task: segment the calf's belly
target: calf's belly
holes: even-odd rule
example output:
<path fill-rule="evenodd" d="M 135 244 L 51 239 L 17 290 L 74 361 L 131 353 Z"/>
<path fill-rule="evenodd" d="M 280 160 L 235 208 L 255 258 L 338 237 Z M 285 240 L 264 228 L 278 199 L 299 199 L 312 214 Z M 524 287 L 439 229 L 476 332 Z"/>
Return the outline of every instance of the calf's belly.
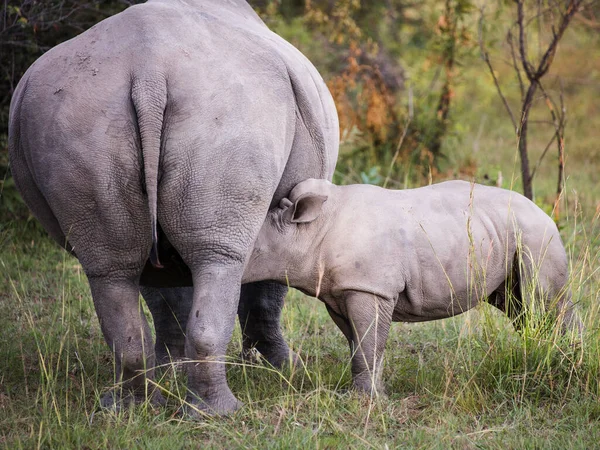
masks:
<path fill-rule="evenodd" d="M 393 322 L 421 322 L 442 319 L 454 316 L 465 312 L 473 307 L 479 302 L 476 298 L 470 301 L 452 299 L 448 298 L 443 300 L 439 299 L 432 301 L 426 301 L 417 309 L 411 302 L 407 302 L 401 295 L 393 313 L 392 318 Z"/>
<path fill-rule="evenodd" d="M 473 279 L 471 283 L 453 283 L 453 289 L 448 288 L 448 292 L 411 291 L 407 289 L 399 294 L 392 317 L 392 321 L 409 322 L 418 322 L 442 319 L 461 314 L 476 306 L 479 302 L 484 301 L 505 282 L 506 277 L 499 273 L 484 280 Z"/>

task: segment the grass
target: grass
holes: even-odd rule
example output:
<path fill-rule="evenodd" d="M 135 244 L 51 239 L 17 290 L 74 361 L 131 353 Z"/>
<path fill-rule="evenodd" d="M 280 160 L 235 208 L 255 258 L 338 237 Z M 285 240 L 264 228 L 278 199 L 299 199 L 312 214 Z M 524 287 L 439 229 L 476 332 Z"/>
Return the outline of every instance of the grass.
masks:
<path fill-rule="evenodd" d="M 289 295 L 284 312 L 283 330 L 291 346 L 301 354 L 304 366 L 293 371 L 279 372 L 264 365 L 242 365 L 234 359 L 241 349 L 239 328 L 227 353 L 232 357 L 227 379 L 234 392 L 246 406 L 233 416 L 196 422 L 181 421 L 176 413 L 185 391 L 183 375 L 167 371 L 157 382 L 171 394 L 164 410 L 145 405 L 117 413 L 98 410 L 100 392 L 113 385 L 112 358 L 99 329 L 86 281 L 76 260 L 55 246 L 32 223 L 24 230 L 8 226 L 2 232 L 0 293 L 0 443 L 7 448 L 183 448 L 192 447 L 227 448 L 387 448 L 592 448 L 600 438 L 600 379 L 599 312 L 595 300 L 600 290 L 600 280 L 595 272 L 598 230 L 592 225 L 579 223 L 575 229 L 566 232 L 572 263 L 574 297 L 582 312 L 587 331 L 582 345 L 572 345 L 555 333 L 535 333 L 533 328 L 520 335 L 513 330 L 507 318 L 486 304 L 459 317 L 422 324 L 393 324 L 388 342 L 383 375 L 390 398 L 372 401 L 348 390 L 351 381 L 347 344 L 319 302 L 294 291 Z"/>

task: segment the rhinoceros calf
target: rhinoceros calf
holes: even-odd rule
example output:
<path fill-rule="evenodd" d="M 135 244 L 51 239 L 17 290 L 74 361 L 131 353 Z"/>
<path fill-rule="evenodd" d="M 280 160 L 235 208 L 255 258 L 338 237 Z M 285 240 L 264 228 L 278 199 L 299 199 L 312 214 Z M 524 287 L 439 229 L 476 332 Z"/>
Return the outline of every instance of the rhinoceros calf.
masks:
<path fill-rule="evenodd" d="M 269 279 L 284 282 L 322 300 L 332 318 L 347 338 L 351 346 L 353 383 L 357 389 L 369 392 L 380 389 L 382 357 L 391 321 L 417 322 L 445 318 L 467 311 L 483 299 L 507 313 L 519 327 L 523 304 L 533 301 L 532 295 L 555 309 L 565 328 L 581 329 L 581 324 L 573 309 L 568 286 L 568 260 L 558 231 L 553 221 L 530 200 L 512 191 L 458 181 L 451 181 L 416 189 L 394 191 L 368 185 L 337 186 L 322 180 L 309 179 L 298 184 L 278 208 L 270 212 L 255 244 L 252 261 L 244 275 L 244 280 Z"/>

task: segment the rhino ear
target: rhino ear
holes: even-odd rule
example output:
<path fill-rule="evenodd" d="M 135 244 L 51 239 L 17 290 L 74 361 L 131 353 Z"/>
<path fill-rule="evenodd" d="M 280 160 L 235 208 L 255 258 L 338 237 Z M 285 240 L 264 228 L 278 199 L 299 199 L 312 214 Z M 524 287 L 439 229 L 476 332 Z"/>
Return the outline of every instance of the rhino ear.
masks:
<path fill-rule="evenodd" d="M 306 223 L 311 222 L 318 217 L 322 210 L 323 203 L 327 200 L 328 196 L 311 193 L 310 192 L 301 195 L 293 204 L 293 213 L 291 219 L 291 223 Z"/>

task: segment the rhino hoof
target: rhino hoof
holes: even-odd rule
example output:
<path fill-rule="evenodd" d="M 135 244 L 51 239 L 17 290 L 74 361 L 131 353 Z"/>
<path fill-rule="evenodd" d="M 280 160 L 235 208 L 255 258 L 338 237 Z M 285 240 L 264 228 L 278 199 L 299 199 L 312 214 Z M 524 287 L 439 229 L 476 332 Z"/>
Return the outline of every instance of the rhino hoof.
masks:
<path fill-rule="evenodd" d="M 239 401 L 232 395 L 227 397 L 221 396 L 210 402 L 199 400 L 194 397 L 193 399 L 187 399 L 185 404 L 180 408 L 179 412 L 182 417 L 189 420 L 198 421 L 209 417 L 220 416 L 226 416 L 234 413 L 242 407 L 243 403 Z"/>
<path fill-rule="evenodd" d="M 384 386 L 382 385 L 374 386 L 370 380 L 354 380 L 352 386 L 353 391 L 368 397 L 372 398 L 387 399 L 388 397 Z"/>
<path fill-rule="evenodd" d="M 301 361 L 298 355 L 294 352 L 288 349 L 285 351 L 279 353 L 275 355 L 271 355 L 265 359 L 274 367 L 278 369 L 293 369 L 297 367 L 302 365 Z"/>

